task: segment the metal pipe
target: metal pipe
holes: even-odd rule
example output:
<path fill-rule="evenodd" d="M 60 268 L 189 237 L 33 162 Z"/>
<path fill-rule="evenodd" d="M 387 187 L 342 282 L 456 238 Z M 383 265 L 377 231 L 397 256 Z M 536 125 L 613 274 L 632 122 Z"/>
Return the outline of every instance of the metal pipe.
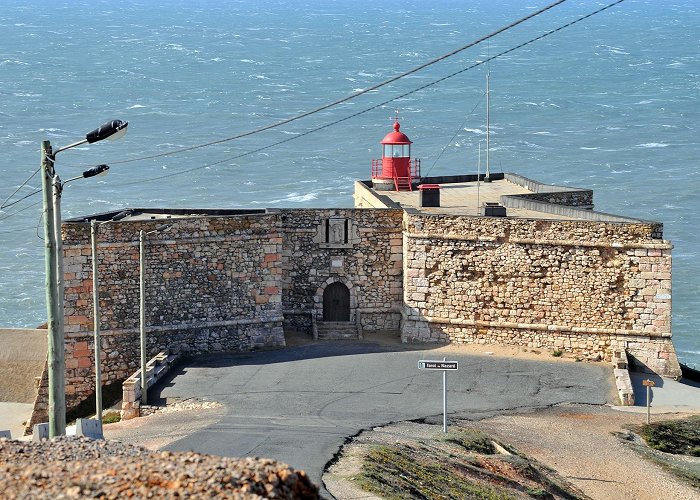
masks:
<path fill-rule="evenodd" d="M 140 274 L 140 353 L 141 357 L 140 361 L 141 367 L 141 403 L 145 405 L 147 402 L 146 347 L 145 311 L 145 233 L 142 229 L 139 234 L 139 252 Z"/>
<path fill-rule="evenodd" d="M 102 424 L 102 391 L 101 368 L 100 362 L 101 356 L 100 321 L 99 286 L 99 279 L 97 259 L 97 222 L 94 218 L 91 222 L 92 265 L 93 281 L 93 305 L 94 327 L 94 348 L 95 370 L 95 393 L 96 415 L 97 420 Z"/>

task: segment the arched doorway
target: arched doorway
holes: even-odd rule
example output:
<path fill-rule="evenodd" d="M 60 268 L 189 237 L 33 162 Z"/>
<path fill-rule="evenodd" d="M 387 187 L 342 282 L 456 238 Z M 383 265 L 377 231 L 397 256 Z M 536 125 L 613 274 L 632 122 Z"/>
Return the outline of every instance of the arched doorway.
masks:
<path fill-rule="evenodd" d="M 323 321 L 340 322 L 346 322 L 350 321 L 350 292 L 347 286 L 341 282 L 334 282 L 326 287 L 323 294 Z"/>

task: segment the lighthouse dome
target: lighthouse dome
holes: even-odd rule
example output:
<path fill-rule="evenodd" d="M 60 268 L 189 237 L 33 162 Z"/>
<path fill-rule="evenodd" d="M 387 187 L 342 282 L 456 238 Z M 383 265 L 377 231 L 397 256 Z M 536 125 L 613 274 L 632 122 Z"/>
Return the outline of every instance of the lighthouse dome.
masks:
<path fill-rule="evenodd" d="M 412 142 L 404 133 L 400 132 L 400 125 L 398 121 L 393 124 L 394 131 L 387 134 L 381 142 L 380 144 L 412 144 Z"/>

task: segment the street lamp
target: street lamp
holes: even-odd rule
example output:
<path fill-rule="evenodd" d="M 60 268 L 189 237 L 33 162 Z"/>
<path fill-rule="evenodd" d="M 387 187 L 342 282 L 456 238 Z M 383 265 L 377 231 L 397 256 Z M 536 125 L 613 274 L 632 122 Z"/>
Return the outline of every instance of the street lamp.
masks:
<path fill-rule="evenodd" d="M 63 258 L 61 249 L 62 243 L 60 201 L 63 184 L 55 170 L 55 158 L 58 153 L 85 143 L 93 143 L 104 139 L 121 137 L 125 134 L 128 123 L 120 120 L 113 120 L 88 133 L 84 139 L 53 151 L 49 140 L 43 141 L 41 147 L 42 194 L 43 198 L 45 255 L 48 351 L 49 405 L 48 409 L 50 438 L 65 434 L 66 419 L 65 410 L 65 364 L 63 292 Z M 68 180 L 91 177 L 106 172 L 109 167 L 104 165 L 87 170 L 80 176 Z"/>
<path fill-rule="evenodd" d="M 172 224 L 165 224 L 155 228 L 154 230 L 147 232 L 141 230 L 139 234 L 139 251 L 140 273 L 140 355 L 141 375 L 140 379 L 141 385 L 141 404 L 147 405 L 147 385 L 146 362 L 146 335 L 145 312 L 145 242 L 148 235 L 166 230 L 172 226 Z"/>
<path fill-rule="evenodd" d="M 100 359 L 101 355 L 100 324 L 99 285 L 99 279 L 97 261 L 97 229 L 101 225 L 120 220 L 132 214 L 128 209 L 117 214 L 109 220 L 98 223 L 96 219 L 91 219 L 91 235 L 93 286 L 93 305 L 94 327 L 94 345 L 95 367 L 95 393 L 96 415 L 97 420 L 102 424 L 102 388 Z"/>

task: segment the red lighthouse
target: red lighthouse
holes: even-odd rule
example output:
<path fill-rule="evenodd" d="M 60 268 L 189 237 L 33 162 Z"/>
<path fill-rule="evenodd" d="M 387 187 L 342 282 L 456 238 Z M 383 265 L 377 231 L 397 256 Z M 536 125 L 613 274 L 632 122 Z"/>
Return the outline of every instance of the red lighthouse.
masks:
<path fill-rule="evenodd" d="M 411 159 L 410 150 L 412 142 L 400 129 L 400 123 L 396 120 L 393 126 L 394 131 L 387 134 L 381 142 L 382 146 L 382 160 L 372 159 L 372 178 L 374 190 L 393 190 L 400 191 L 404 190 L 413 191 L 413 181 L 420 179 L 420 159 Z"/>

